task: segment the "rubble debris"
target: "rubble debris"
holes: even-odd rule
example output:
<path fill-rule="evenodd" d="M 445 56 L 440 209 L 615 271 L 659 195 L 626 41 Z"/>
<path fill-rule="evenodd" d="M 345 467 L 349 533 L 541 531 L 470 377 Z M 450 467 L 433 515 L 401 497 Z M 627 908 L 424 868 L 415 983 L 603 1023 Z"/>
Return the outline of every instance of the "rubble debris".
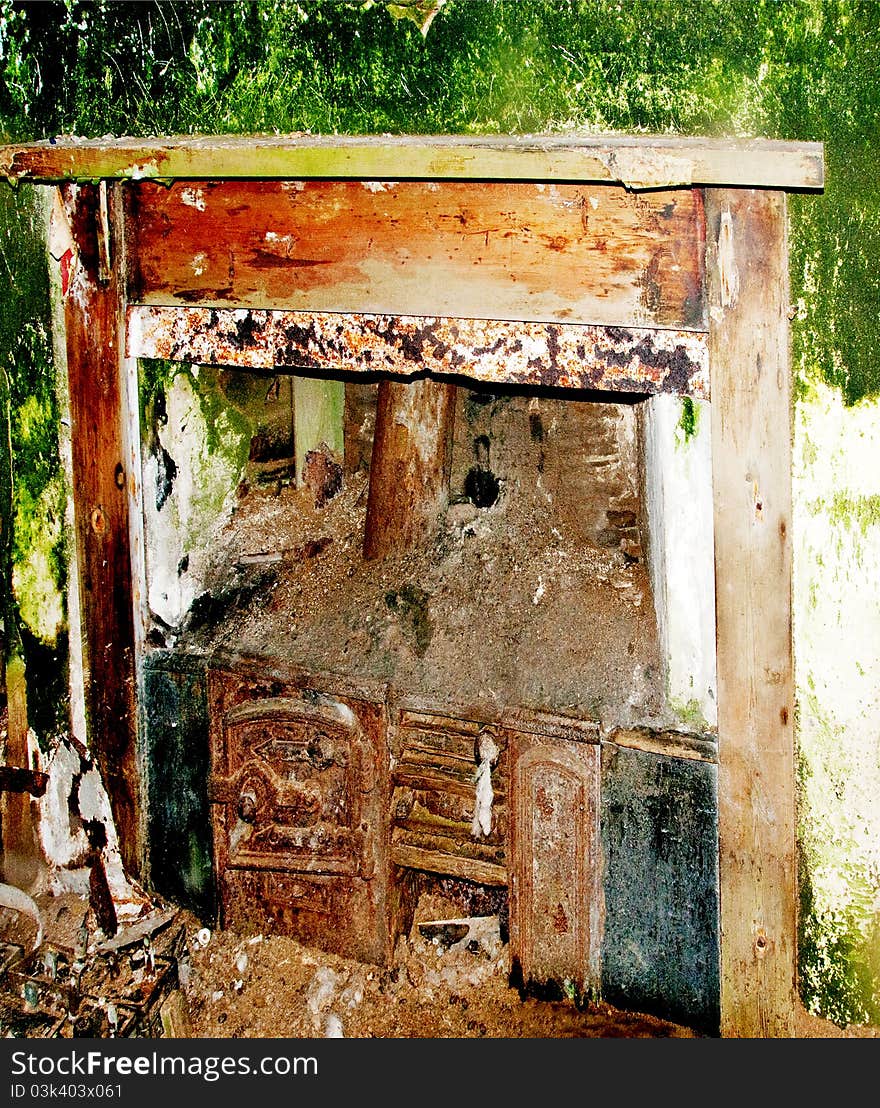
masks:
<path fill-rule="evenodd" d="M 129 1037 L 231 1038 L 320 1037 L 341 1030 L 346 1038 L 694 1037 L 687 1029 L 654 1018 L 595 1004 L 581 1010 L 568 1001 L 523 1000 L 509 982 L 508 950 L 498 937 L 498 916 L 480 916 L 481 902 L 462 910 L 462 899 L 439 893 L 420 896 L 414 918 L 419 922 L 468 919 L 469 935 L 438 955 L 438 948 L 419 933 L 417 922 L 398 942 L 390 965 L 373 965 L 319 951 L 283 935 L 246 936 L 220 928 L 212 932 L 185 909 L 179 910 L 179 925 L 155 931 L 153 972 L 140 944 L 105 953 L 90 948 L 79 976 L 80 1000 L 72 1013 L 37 1001 L 37 1011 L 27 1012 L 21 986 L 15 988 L 3 963 L 11 956 L 18 964 L 28 956 L 21 943 L 9 953 L 0 945 L 0 1035 L 16 1038 Z M 56 951 L 56 984 L 69 983 L 75 932 L 88 908 L 87 897 L 69 893 L 37 897 L 47 926 L 43 952 Z M 242 991 L 234 992 L 235 959 L 245 949 L 249 960 Z M 17 938 L 23 924 L 18 918 L 6 920 L 0 938 Z M 37 975 L 47 987 L 53 961 L 44 959 Z M 129 1002 L 139 979 L 143 993 L 133 1007 Z M 203 929 L 211 936 L 204 946 L 196 938 Z M 474 937 L 483 943 L 481 950 L 467 948 Z M 311 1007 L 320 1012 L 316 1027 Z"/>
<path fill-rule="evenodd" d="M 32 897 L 16 886 L 0 882 L 0 906 L 12 909 L 33 919 L 36 925 L 36 934 L 32 944 L 35 951 L 43 941 L 44 926 L 42 916 L 38 906 Z"/>
<path fill-rule="evenodd" d="M 185 936 L 166 934 L 160 944 L 156 927 L 177 915 L 160 909 L 144 924 L 152 930 L 138 934 L 122 933 L 102 943 L 90 942 L 94 912 L 86 896 L 65 893 L 57 897 L 41 895 L 41 908 L 48 936 L 28 954 L 22 944 L 4 944 L 0 966 L 0 1036 L 69 1038 L 78 1037 L 159 1037 L 163 1035 L 163 1007 L 180 988 L 176 955 Z M 173 1025 L 186 1027 L 177 1001 L 177 1012 Z"/>
<path fill-rule="evenodd" d="M 341 978 L 333 969 L 327 966 L 319 966 L 309 985 L 307 993 L 307 1004 L 315 1031 L 320 1030 L 326 1011 L 336 998 Z"/>
<path fill-rule="evenodd" d="M 95 945 L 94 950 L 98 953 L 108 953 L 121 950 L 154 935 L 168 925 L 178 914 L 178 908 L 171 907 L 163 909 L 158 909 L 119 932 L 113 937 L 105 940 Z"/>
<path fill-rule="evenodd" d="M 229 604 L 212 622 L 189 621 L 175 646 L 197 654 L 230 651 L 284 659 L 313 671 L 389 681 L 403 692 L 494 708 L 516 704 L 571 713 L 618 726 L 672 726 L 675 722 L 665 701 L 659 643 L 647 571 L 643 563 L 627 564 L 623 550 L 600 547 L 590 536 L 584 513 L 544 501 L 542 489 L 519 487 L 511 477 L 495 505 L 480 510 L 470 502 L 451 503 L 430 542 L 371 562 L 362 558 L 368 483 L 364 472 L 348 474 L 339 493 L 319 511 L 308 489 L 284 488 L 278 497 L 254 487 L 219 535 L 205 567 L 205 585 L 218 596 L 240 572 L 233 568 L 242 556 L 277 549 L 286 552 L 281 562 L 259 568 L 277 571 L 249 595 Z M 638 700 L 633 701 L 633 668 L 639 668 Z M 306 557 L 310 543 L 321 544 L 320 557 Z M 540 604 L 532 602 L 541 587 Z"/>
<path fill-rule="evenodd" d="M 324 1028 L 324 1038 L 345 1038 L 342 1020 L 334 1013 L 329 1013 L 325 1019 Z"/>
<path fill-rule="evenodd" d="M 342 489 L 343 477 L 343 468 L 333 455 L 327 443 L 322 443 L 318 448 L 306 452 L 302 477 L 303 484 L 313 493 L 315 508 L 322 508 Z"/>
<path fill-rule="evenodd" d="M 462 950 L 474 954 L 483 954 L 491 958 L 497 958 L 501 951 L 502 946 L 499 916 L 489 916 L 425 921 L 417 924 L 419 934 L 427 941 L 444 950 Z"/>

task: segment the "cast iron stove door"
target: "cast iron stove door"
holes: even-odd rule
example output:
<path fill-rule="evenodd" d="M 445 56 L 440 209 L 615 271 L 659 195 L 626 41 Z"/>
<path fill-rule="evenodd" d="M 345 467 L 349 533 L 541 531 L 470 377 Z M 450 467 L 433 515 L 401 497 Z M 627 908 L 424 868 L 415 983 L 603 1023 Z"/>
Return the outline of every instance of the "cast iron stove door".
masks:
<path fill-rule="evenodd" d="M 238 675 L 213 672 L 212 679 L 212 762 L 211 793 L 217 874 L 224 925 L 246 931 L 261 930 L 290 934 L 306 942 L 353 957 L 384 961 L 387 946 L 384 907 L 384 840 L 379 769 L 385 740 L 379 706 L 323 694 L 298 695 L 297 688 L 283 688 L 283 695 L 259 695 L 261 689 Z"/>

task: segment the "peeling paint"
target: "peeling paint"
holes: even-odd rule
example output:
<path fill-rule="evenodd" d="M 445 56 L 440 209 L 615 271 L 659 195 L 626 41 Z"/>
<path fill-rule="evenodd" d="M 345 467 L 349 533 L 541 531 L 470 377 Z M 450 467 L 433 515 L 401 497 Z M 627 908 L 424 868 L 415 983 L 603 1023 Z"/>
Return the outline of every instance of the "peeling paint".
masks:
<path fill-rule="evenodd" d="M 184 188 L 181 193 L 181 200 L 183 204 L 190 206 L 200 211 L 205 211 L 206 207 L 204 192 L 201 188 Z"/>
<path fill-rule="evenodd" d="M 687 186 L 692 185 L 694 178 L 694 159 L 655 151 L 648 153 L 637 148 L 617 150 L 609 154 L 606 162 L 610 174 L 628 188 L 635 189 Z"/>
<path fill-rule="evenodd" d="M 699 332 L 424 317 L 365 315 L 285 311 L 134 306 L 128 312 L 128 355 L 260 369 L 284 367 L 324 371 L 382 372 L 408 376 L 425 372 L 464 376 L 491 382 L 611 390 L 649 394 L 663 392 L 679 393 L 707 399 L 709 394 L 707 337 Z"/>
<path fill-rule="evenodd" d="M 159 168 L 155 159 L 141 164 L 136 163 L 127 168 L 125 167 L 118 171 L 117 175 L 129 177 L 134 180 L 159 177 Z"/>
<path fill-rule="evenodd" d="M 736 263 L 734 244 L 734 234 L 732 217 L 729 210 L 722 213 L 718 239 L 718 268 L 720 284 L 720 300 L 722 309 L 735 306 L 738 298 L 739 288 L 739 275 Z"/>

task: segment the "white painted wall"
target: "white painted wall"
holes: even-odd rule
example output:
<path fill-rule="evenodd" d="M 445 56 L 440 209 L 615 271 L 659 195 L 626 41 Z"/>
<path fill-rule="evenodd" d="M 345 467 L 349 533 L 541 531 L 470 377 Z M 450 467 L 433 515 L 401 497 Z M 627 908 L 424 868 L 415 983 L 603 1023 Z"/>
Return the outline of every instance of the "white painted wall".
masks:
<path fill-rule="evenodd" d="M 852 947 L 851 960 L 877 979 L 880 969 L 880 655 L 880 402 L 868 399 L 846 408 L 839 391 L 815 384 L 796 407 L 794 431 L 794 645 L 800 775 L 799 830 L 813 897 L 812 913 L 806 924 L 817 953 L 806 970 L 808 995 L 831 980 L 838 994 L 859 996 L 845 975 L 852 972 L 838 950 Z M 873 1013 L 856 1009 L 855 1017 L 868 1023 Z"/>
<path fill-rule="evenodd" d="M 717 726 L 715 643 L 715 607 L 713 510 L 711 468 L 710 416 L 708 404 L 694 399 L 695 430 L 688 436 L 682 426 L 683 398 L 660 394 L 644 402 L 639 408 L 642 454 L 643 494 L 648 527 L 647 546 L 649 567 L 657 617 L 669 709 L 688 726 Z"/>
<path fill-rule="evenodd" d="M 214 430 L 223 448 L 213 452 L 208 449 L 208 429 L 201 405 L 188 375 L 179 372 L 166 393 L 167 422 L 160 429 L 161 444 L 176 463 L 177 470 L 171 494 L 160 509 L 156 505 L 158 464 L 156 455 L 146 455 L 143 466 L 143 488 L 147 592 L 149 610 L 170 626 L 177 626 L 198 594 L 203 590 L 203 567 L 214 535 L 228 521 L 235 503 L 236 488 L 241 476 L 231 459 L 235 455 L 234 440 L 238 437 L 224 412 L 219 413 Z M 185 555 L 188 559 L 188 569 L 177 571 Z"/>

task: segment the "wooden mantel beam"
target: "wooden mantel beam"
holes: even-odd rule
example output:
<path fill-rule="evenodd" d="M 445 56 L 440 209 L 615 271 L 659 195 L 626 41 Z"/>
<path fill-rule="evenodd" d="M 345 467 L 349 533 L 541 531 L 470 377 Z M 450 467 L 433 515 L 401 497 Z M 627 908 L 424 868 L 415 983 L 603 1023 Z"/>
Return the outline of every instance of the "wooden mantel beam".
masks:
<path fill-rule="evenodd" d="M 818 190 L 824 186 L 823 143 L 656 136 L 545 134 L 513 136 L 355 136 L 292 134 L 284 135 L 90 139 L 66 137 L 29 144 L 0 147 L 0 177 L 50 182 L 107 178 L 201 179 L 258 178 L 300 179 L 331 178 L 370 180 L 486 180 L 614 183 L 636 190 L 665 187 L 724 186 Z"/>

